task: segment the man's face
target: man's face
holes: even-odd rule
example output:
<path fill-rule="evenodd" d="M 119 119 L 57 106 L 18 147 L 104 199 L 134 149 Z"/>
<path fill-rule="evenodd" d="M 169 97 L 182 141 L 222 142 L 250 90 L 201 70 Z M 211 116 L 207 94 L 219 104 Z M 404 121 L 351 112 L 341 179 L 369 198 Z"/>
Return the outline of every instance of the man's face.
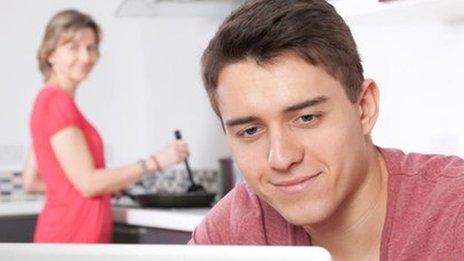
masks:
<path fill-rule="evenodd" d="M 228 65 L 220 72 L 217 91 L 217 102 L 233 157 L 247 182 L 258 195 L 278 211 L 282 216 L 295 225 L 307 225 L 321 223 L 331 217 L 348 197 L 356 193 L 367 171 L 367 134 L 362 130 L 360 104 L 350 102 L 341 84 L 321 68 L 313 66 L 293 55 L 284 55 L 272 64 L 259 65 L 251 59 Z"/>

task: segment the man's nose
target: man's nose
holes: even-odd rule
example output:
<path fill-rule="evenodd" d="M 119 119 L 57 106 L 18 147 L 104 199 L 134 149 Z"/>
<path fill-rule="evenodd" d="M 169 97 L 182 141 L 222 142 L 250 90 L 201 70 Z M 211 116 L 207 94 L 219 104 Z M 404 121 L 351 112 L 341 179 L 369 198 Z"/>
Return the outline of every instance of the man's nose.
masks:
<path fill-rule="evenodd" d="M 277 171 L 283 172 L 288 170 L 294 165 L 300 163 L 303 159 L 304 155 L 304 151 L 303 146 L 299 144 L 299 140 L 294 136 L 291 130 L 287 129 L 281 129 L 283 130 L 273 131 L 270 135 L 270 140 L 268 156 L 268 162 L 271 168 Z"/>

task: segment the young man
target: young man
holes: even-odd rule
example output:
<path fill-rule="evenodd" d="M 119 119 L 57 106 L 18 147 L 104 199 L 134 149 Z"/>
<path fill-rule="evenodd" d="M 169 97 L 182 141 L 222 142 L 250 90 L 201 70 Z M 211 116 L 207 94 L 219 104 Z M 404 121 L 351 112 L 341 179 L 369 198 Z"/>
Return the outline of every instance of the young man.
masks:
<path fill-rule="evenodd" d="M 240 184 L 216 205 L 194 232 L 190 243 L 203 244 L 317 245 L 326 248 L 336 260 L 458 260 L 464 256 L 464 161 L 460 158 L 434 155 L 406 154 L 399 150 L 377 148 L 369 137 L 378 116 L 379 98 L 377 85 L 372 79 L 364 79 L 362 65 L 350 30 L 331 5 L 322 0 L 257 0 L 246 3 L 228 17 L 207 47 L 202 58 L 204 83 L 214 109 L 221 121 L 234 159 L 247 182 Z"/>

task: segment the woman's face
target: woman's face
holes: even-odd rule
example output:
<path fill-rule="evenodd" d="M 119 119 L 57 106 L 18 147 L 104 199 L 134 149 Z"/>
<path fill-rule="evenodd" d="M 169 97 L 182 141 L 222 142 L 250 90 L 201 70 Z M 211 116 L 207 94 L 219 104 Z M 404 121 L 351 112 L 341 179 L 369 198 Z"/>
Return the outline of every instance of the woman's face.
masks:
<path fill-rule="evenodd" d="M 99 55 L 98 45 L 95 32 L 90 28 L 86 28 L 76 31 L 76 32 L 71 40 L 59 44 L 57 48 L 52 52 L 48 60 L 52 66 L 52 77 L 54 77 L 60 81 L 62 81 L 74 84 L 78 84 L 87 77 L 98 59 Z M 59 41 L 62 42 L 63 38 Z"/>

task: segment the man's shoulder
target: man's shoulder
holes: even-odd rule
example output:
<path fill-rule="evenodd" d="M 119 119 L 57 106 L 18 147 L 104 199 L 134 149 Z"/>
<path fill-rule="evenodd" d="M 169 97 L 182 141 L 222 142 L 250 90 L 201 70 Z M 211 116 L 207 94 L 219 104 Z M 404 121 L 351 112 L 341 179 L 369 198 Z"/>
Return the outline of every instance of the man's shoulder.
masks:
<path fill-rule="evenodd" d="M 192 236 L 190 243 L 203 244 L 242 244 L 246 243 L 250 244 L 257 243 L 261 243 L 263 235 L 262 212 L 261 201 L 245 183 L 238 184 L 212 208 L 199 226 L 195 230 Z M 248 238 L 239 238 L 245 236 Z"/>
<path fill-rule="evenodd" d="M 415 177 L 427 181 L 436 183 L 439 182 L 464 182 L 464 159 L 457 156 L 451 155 L 428 154 L 412 153 L 405 154 L 404 152 L 394 149 L 381 149 L 382 154 L 386 162 L 390 177 L 398 176 L 411 177 Z"/>
<path fill-rule="evenodd" d="M 462 236 L 458 231 L 462 231 L 464 224 L 463 219 L 464 195 L 464 160 L 456 156 L 439 155 L 435 154 L 404 153 L 398 150 L 381 149 L 389 171 L 389 182 L 388 205 L 386 225 L 386 233 L 389 249 L 389 255 L 392 259 L 396 257 L 412 255 L 416 259 L 422 259 L 419 254 L 437 259 L 441 254 L 451 253 L 458 248 L 462 248 Z M 422 250 L 417 252 L 419 245 Z"/>
<path fill-rule="evenodd" d="M 214 206 L 211 210 L 208 215 L 211 218 L 219 219 L 224 220 L 229 220 L 232 225 L 238 225 L 249 216 L 258 216 L 261 211 L 261 201 L 258 197 L 246 183 L 239 183 Z"/>
<path fill-rule="evenodd" d="M 399 150 L 383 149 L 382 153 L 386 162 L 389 173 L 389 188 L 391 196 L 405 205 L 411 205 L 406 203 L 418 202 L 421 205 L 435 204 L 435 207 L 430 210 L 440 211 L 440 208 L 445 208 L 450 206 L 454 202 L 462 202 L 464 191 L 464 161 L 461 157 L 444 155 L 411 153 L 406 154 Z"/>

